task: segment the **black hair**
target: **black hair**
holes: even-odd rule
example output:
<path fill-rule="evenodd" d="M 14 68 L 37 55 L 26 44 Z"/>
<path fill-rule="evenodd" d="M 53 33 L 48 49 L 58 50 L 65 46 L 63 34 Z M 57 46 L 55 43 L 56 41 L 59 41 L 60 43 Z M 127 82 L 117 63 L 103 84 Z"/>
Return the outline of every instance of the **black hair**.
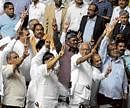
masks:
<path fill-rule="evenodd" d="M 92 2 L 88 5 L 91 6 L 89 5 L 94 5 L 95 7 L 95 11 L 96 13 L 99 9 L 98 10 L 98 5 L 93 2 Z"/>
<path fill-rule="evenodd" d="M 66 40 L 69 40 L 70 38 L 77 37 L 78 32 L 77 31 L 69 30 L 66 35 Z"/>
<path fill-rule="evenodd" d="M 44 30 L 44 26 L 43 28 L 42 24 L 38 23 L 34 25 L 33 32 L 35 31 L 36 26 L 40 25 L 42 28 L 42 30 Z"/>
<path fill-rule="evenodd" d="M 50 52 L 46 52 L 43 57 L 42 59 L 42 63 L 45 64 L 45 61 L 50 59 L 51 58 L 55 56 L 51 53 Z"/>
<path fill-rule="evenodd" d="M 10 6 L 8 5 L 10 5 L 14 6 L 12 2 L 5 2 L 4 5 L 4 10 Z"/>
<path fill-rule="evenodd" d="M 42 48 L 45 43 L 45 40 L 42 39 L 41 41 L 40 39 L 36 45 L 36 49 L 39 50 Z"/>

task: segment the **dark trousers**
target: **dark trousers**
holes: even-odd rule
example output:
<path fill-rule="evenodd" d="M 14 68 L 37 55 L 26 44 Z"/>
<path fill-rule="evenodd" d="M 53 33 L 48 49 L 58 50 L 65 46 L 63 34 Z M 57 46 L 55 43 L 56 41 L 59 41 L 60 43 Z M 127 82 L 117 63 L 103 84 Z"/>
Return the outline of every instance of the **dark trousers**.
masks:
<path fill-rule="evenodd" d="M 102 105 L 109 104 L 113 107 L 111 108 L 124 108 L 122 107 L 123 101 L 122 99 L 113 99 L 106 97 L 102 94 L 99 93 L 98 96 L 98 105 Z"/>
<path fill-rule="evenodd" d="M 2 105 L 2 108 L 21 108 L 23 107 L 13 106 Z"/>

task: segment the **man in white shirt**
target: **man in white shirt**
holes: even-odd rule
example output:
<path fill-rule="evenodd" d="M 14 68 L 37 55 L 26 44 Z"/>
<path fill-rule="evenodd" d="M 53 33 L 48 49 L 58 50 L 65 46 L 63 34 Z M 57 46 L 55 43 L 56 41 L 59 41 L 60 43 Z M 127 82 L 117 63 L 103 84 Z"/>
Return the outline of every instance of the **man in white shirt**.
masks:
<path fill-rule="evenodd" d="M 69 8 L 67 10 L 65 22 L 69 23 L 68 31 L 69 30 L 71 30 L 78 31 L 82 17 L 87 14 L 87 10 L 88 6 L 87 4 L 84 4 L 83 0 L 75 0 L 73 4 L 69 6 Z"/>
<path fill-rule="evenodd" d="M 44 19 L 44 15 L 45 7 L 46 7 L 44 3 L 42 3 L 38 0 L 32 0 L 32 2 L 30 6 L 29 7 L 29 21 L 32 19 L 37 19 L 43 26 Z"/>
<path fill-rule="evenodd" d="M 35 63 L 37 66 L 37 74 L 36 79 L 37 87 L 37 91 L 35 101 L 35 108 L 55 108 L 56 104 L 57 106 L 59 94 L 62 92 L 62 94 L 65 92 L 67 92 L 63 86 L 58 80 L 57 74 L 58 70 L 57 72 L 59 66 L 56 64 L 58 60 L 59 60 L 62 55 L 63 57 L 63 51 L 61 51 L 58 56 L 53 57 L 55 56 L 53 54 L 49 52 L 45 52 L 42 58 L 42 60 L 39 58 L 37 58 L 38 61 L 38 59 L 42 61 L 42 64 L 41 65 L 37 65 L 36 60 Z"/>
<path fill-rule="evenodd" d="M 5 1 L 4 0 L 0 0 L 0 17 L 4 12 L 3 6 Z"/>
<path fill-rule="evenodd" d="M 28 34 L 29 36 L 29 32 L 28 29 L 24 28 L 18 33 L 18 38 L 16 39 L 14 39 L 4 48 L 2 56 L 2 62 L 3 64 L 7 64 L 6 61 L 6 55 L 9 53 L 7 52 L 14 51 L 21 57 L 23 56 L 24 48 L 29 45 L 28 38 L 29 40 Z M 26 81 L 26 83 L 29 83 L 30 79 L 30 68 L 31 60 L 33 56 L 32 50 L 29 46 L 28 49 L 29 47 L 29 52 L 30 54 L 23 62 L 19 68 L 21 72 L 22 72 L 25 77 Z"/>
<path fill-rule="evenodd" d="M 122 100 L 125 99 L 126 99 L 128 92 L 128 82 L 124 66 L 124 64 L 123 60 L 120 56 L 119 48 L 118 50 L 117 48 L 117 44 L 112 42 L 113 43 L 110 43 L 110 39 L 111 35 L 110 35 L 114 27 L 110 26 L 109 30 L 107 30 L 106 35 L 102 41 L 100 45 L 99 52 L 100 56 L 102 60 L 102 72 L 104 73 L 107 67 L 111 67 L 112 71 L 111 72 L 107 78 L 102 80 L 100 84 L 99 91 L 99 95 L 98 99 L 99 105 L 109 104 L 113 106 L 111 107 L 122 108 Z"/>
<path fill-rule="evenodd" d="M 5 46 L 6 47 L 7 44 L 12 40 L 9 37 L 7 37 L 0 40 L 0 98 L 1 98 L 1 96 L 3 96 L 3 77 L 2 77 L 2 72 L 1 72 L 1 69 L 2 69 L 2 60 L 1 60 L 2 58 L 1 58 L 2 57 L 2 52 Z M 0 108 L 2 108 L 1 104 L 0 104 Z M 0 102 L 1 103 L 1 102 Z"/>
<path fill-rule="evenodd" d="M 17 108 L 21 107 L 20 108 L 24 107 L 25 98 L 26 94 L 26 85 L 25 78 L 20 71 L 18 67 L 21 65 L 25 58 L 29 55 L 28 51 L 29 50 L 25 48 L 24 51 L 23 55 L 24 56 L 20 57 L 19 56 L 16 52 L 12 51 L 7 54 L 7 63 L 6 65 L 2 65 L 2 71 L 4 86 L 4 94 L 2 104 L 3 102 L 3 108 Z"/>
<path fill-rule="evenodd" d="M 90 49 L 89 44 L 85 43 L 82 43 L 80 47 L 79 48 L 79 53 L 72 56 L 71 59 L 71 80 L 72 84 L 71 91 L 71 99 L 72 97 L 71 102 L 72 108 L 79 108 L 80 105 L 82 105 L 86 108 L 89 108 L 90 106 L 90 99 L 92 83 L 92 80 L 96 80 L 96 79 L 100 80 L 104 78 L 105 78 L 105 77 L 108 73 L 108 71 L 105 72 L 107 73 L 100 74 L 100 71 L 96 68 L 91 66 L 89 62 L 89 61 L 91 57 L 94 53 L 94 51 L 93 49 L 90 53 Z M 99 59 L 99 65 L 101 61 Z"/>
<path fill-rule="evenodd" d="M 123 10 L 127 10 L 129 14 L 129 22 L 130 20 L 130 7 L 128 5 L 129 0 L 118 0 L 118 6 L 117 6 L 113 9 L 112 18 L 111 16 L 111 21 L 109 22 L 111 22 L 117 18 L 119 17 L 119 13 Z"/>

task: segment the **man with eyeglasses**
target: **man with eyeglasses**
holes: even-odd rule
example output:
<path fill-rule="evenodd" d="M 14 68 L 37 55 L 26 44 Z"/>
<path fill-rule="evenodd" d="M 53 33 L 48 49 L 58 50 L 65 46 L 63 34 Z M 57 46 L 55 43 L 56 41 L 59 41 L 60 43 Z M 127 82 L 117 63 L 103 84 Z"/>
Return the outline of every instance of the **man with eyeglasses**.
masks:
<path fill-rule="evenodd" d="M 4 86 L 4 94 L 2 104 L 3 104 L 2 108 L 23 108 L 24 106 L 25 99 L 26 93 L 26 85 L 25 78 L 22 74 L 19 69 L 19 67 L 27 56 L 29 55 L 28 51 L 29 50 L 25 48 L 24 51 L 23 55 L 24 56 L 20 57 L 19 56 L 16 52 L 12 51 L 8 53 L 6 57 L 7 61 L 7 65 L 2 65 L 2 71 Z"/>

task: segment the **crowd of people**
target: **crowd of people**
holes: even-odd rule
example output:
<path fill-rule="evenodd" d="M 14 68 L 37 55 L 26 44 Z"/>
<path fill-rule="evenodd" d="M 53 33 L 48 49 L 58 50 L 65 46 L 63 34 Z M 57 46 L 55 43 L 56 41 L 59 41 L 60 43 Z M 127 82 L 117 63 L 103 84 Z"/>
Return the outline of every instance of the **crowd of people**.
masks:
<path fill-rule="evenodd" d="M 0 97 L 0 108 L 130 108 L 130 93 L 129 95 L 130 87 L 130 13 L 129 0 L 53 0 L 0 0 Z"/>

